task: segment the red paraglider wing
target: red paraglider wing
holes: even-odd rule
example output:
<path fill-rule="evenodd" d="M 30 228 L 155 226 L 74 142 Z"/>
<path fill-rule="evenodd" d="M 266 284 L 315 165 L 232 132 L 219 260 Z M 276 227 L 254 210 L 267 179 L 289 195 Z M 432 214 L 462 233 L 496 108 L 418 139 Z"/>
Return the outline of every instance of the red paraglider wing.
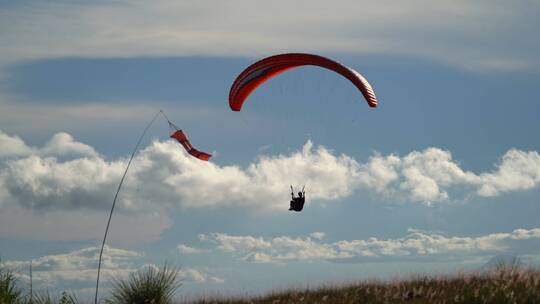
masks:
<path fill-rule="evenodd" d="M 204 152 L 202 152 L 196 149 L 192 146 L 185 133 L 181 130 L 177 130 L 171 134 L 170 137 L 176 139 L 185 149 L 189 154 L 201 160 L 208 161 L 212 155 Z"/>
<path fill-rule="evenodd" d="M 231 88 L 229 96 L 229 102 L 230 108 L 234 111 L 240 111 L 244 102 L 251 93 L 259 86 L 266 81 L 292 68 L 307 65 L 312 65 L 322 67 L 339 73 L 350 81 L 360 90 L 370 107 L 376 107 L 378 102 L 373 89 L 369 83 L 360 73 L 337 62 L 321 56 L 311 54 L 293 53 L 272 56 L 261 60 L 253 64 L 244 70 L 236 79 Z"/>

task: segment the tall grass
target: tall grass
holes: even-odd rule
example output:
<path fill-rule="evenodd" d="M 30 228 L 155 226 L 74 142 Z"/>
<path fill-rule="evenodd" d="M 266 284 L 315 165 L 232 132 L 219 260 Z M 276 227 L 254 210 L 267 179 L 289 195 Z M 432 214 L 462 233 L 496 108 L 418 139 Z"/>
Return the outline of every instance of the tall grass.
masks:
<path fill-rule="evenodd" d="M 13 272 L 9 269 L 5 267 L 1 266 L 1 259 L 0 262 L 0 304 L 4 304 L 17 303 L 23 300 L 22 291 L 17 285 L 17 279 Z"/>
<path fill-rule="evenodd" d="M 158 269 L 151 266 L 137 272 L 131 274 L 128 279 L 121 279 L 117 278 L 113 280 L 113 287 L 110 298 L 106 300 L 107 303 L 122 304 L 142 304 L 146 303 L 159 304 L 167 304 L 171 303 L 175 292 L 181 285 L 178 279 L 179 269 L 166 264 Z"/>
<path fill-rule="evenodd" d="M 28 300 L 23 304 L 57 304 L 55 303 L 62 304 L 78 304 L 79 302 L 75 294 L 64 291 L 59 298 L 53 296 L 48 292 L 44 292 L 34 295 L 32 301 Z"/>
<path fill-rule="evenodd" d="M 516 266 L 520 263 L 512 263 L 504 267 L 500 265 L 495 269 L 486 272 L 462 274 L 454 276 L 418 276 L 389 282 L 375 281 L 366 281 L 343 286 L 321 287 L 316 289 L 292 290 L 251 298 L 212 298 L 196 300 L 196 304 L 265 304 L 308 303 L 340 304 L 353 303 L 417 303 L 433 304 L 442 303 L 448 304 L 456 303 L 540 303 L 540 271 Z"/>
<path fill-rule="evenodd" d="M 0 265 L 0 304 L 57 304 L 55 303 L 64 304 L 78 304 L 79 302 L 74 294 L 64 291 L 59 299 L 51 296 L 49 292 L 45 292 L 37 293 L 32 297 L 23 294 L 23 290 L 18 286 L 19 282 L 13 271 Z"/>

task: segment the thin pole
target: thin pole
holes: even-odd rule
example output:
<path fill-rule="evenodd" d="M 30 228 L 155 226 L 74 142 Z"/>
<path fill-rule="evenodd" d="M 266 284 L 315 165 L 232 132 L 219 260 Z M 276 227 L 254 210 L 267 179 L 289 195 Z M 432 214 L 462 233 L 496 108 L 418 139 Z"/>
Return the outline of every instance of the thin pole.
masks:
<path fill-rule="evenodd" d="M 30 304 L 33 304 L 33 287 L 32 283 L 33 279 L 32 274 L 32 260 L 30 260 Z"/>
<path fill-rule="evenodd" d="M 125 170 L 119 184 L 115 195 L 113 201 L 106 228 L 100 252 L 98 264 L 97 278 L 96 282 L 95 303 L 96 304 L 98 303 L 98 294 L 100 274 L 101 265 L 104 248 L 106 241 L 107 236 L 113 213 L 118 196 L 132 161 L 139 148 L 139 146 L 143 138 L 150 127 L 156 119 L 160 113 L 163 113 L 161 109 L 158 113 L 156 113 L 152 119 L 146 127 L 139 138 L 137 143 L 131 155 Z"/>
<path fill-rule="evenodd" d="M 165 119 L 166 119 L 168 123 L 172 123 L 171 122 L 162 110 L 160 110 L 159 114 L 162 114 Z"/>

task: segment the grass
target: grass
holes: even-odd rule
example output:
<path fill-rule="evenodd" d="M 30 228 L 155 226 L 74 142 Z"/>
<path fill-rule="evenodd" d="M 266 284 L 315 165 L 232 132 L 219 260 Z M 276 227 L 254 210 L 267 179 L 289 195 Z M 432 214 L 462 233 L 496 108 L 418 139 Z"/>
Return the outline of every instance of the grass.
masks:
<path fill-rule="evenodd" d="M 49 292 L 44 292 L 34 295 L 32 301 L 28 300 L 19 304 L 57 304 L 55 303 L 62 304 L 78 304 L 79 302 L 75 294 L 64 291 L 61 295 L 60 298 L 56 298 L 53 296 L 51 296 Z"/>
<path fill-rule="evenodd" d="M 397 280 L 392 282 L 368 281 L 343 286 L 327 287 L 322 287 L 315 289 L 293 290 L 270 294 L 265 296 L 250 298 L 237 298 L 223 299 L 215 298 L 201 299 L 193 303 L 198 304 L 272 304 L 295 303 L 323 303 L 327 304 L 366 303 L 493 303 L 540 303 L 540 271 L 529 269 L 498 266 L 495 270 L 489 272 L 442 277 L 419 276 L 404 280 Z"/>
<path fill-rule="evenodd" d="M 18 286 L 17 278 L 11 270 L 4 267 L 0 267 L 0 304 L 9 303 L 16 303 L 22 300 L 23 296 L 22 295 L 22 290 Z"/>

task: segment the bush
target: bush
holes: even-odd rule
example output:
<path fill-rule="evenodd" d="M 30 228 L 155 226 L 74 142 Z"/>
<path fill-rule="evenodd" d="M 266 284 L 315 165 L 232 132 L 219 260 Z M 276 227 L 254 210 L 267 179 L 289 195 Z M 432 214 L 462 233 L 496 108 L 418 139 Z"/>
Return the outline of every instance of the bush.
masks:
<path fill-rule="evenodd" d="M 11 270 L 4 267 L 0 264 L 0 304 L 6 304 L 17 303 L 22 301 L 22 292 L 17 286 L 17 279 Z"/>
<path fill-rule="evenodd" d="M 122 304 L 141 304 L 145 303 L 160 304 L 167 304 L 171 303 L 175 292 L 181 285 L 178 279 L 179 269 L 165 265 L 157 270 L 156 267 L 149 266 L 145 269 L 139 271 L 131 274 L 128 279 L 121 279 L 117 278 L 113 279 L 113 288 L 111 294 L 111 298 L 106 301 L 107 303 Z"/>

